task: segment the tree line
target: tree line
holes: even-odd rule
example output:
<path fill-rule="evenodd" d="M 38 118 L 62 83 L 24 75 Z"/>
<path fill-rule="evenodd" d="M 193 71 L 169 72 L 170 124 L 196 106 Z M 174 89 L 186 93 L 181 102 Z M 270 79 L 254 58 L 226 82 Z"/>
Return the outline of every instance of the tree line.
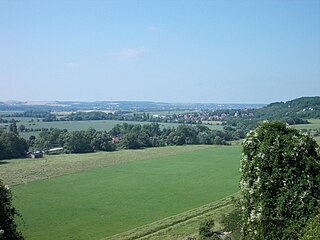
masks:
<path fill-rule="evenodd" d="M 202 125 L 180 125 L 176 128 L 172 127 L 162 129 L 158 123 L 144 124 L 145 125 L 123 123 L 115 125 L 110 131 L 100 131 L 90 128 L 86 130 L 70 131 L 53 128 L 40 132 L 39 137 L 35 138 L 29 139 L 29 144 L 36 149 L 48 149 L 54 147 L 63 147 L 67 153 L 81 153 L 99 151 L 112 151 L 122 149 L 137 149 L 149 147 L 158 147 L 170 145 L 201 144 L 209 144 L 226 145 L 228 141 L 233 139 L 234 130 L 225 131 L 211 130 L 207 127 Z"/>
<path fill-rule="evenodd" d="M 206 144 L 227 145 L 228 141 L 240 139 L 244 137 L 246 133 L 246 129 L 240 129 L 230 126 L 225 126 L 223 130 L 212 130 L 205 126 L 200 124 L 196 125 L 181 125 L 174 127 L 161 128 L 158 123 L 142 124 L 129 124 L 125 122 L 114 126 L 110 131 L 100 131 L 90 128 L 86 130 L 70 131 L 63 129 L 52 128 L 50 129 L 42 129 L 38 137 L 32 136 L 26 141 L 17 133 L 22 130 L 14 122 L 9 125 L 9 131 L 0 131 L 0 159 L 4 159 L 17 158 L 25 156 L 29 148 L 36 150 L 46 150 L 56 147 L 63 147 L 66 153 L 84 153 L 98 151 L 112 151 L 122 149 L 137 149 L 149 147 L 160 147 L 170 145 L 201 144 Z"/>

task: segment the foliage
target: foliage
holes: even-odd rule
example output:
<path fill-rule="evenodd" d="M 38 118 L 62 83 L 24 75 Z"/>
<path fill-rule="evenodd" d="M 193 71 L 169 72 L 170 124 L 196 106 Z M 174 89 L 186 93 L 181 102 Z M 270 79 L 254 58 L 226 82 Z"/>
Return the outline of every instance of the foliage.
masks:
<path fill-rule="evenodd" d="M 85 131 L 82 130 L 78 131 L 73 131 L 69 132 L 65 129 L 61 130 L 61 129 L 54 128 L 48 129 L 41 132 L 35 141 L 33 137 L 28 140 L 31 147 L 35 143 L 35 147 L 38 149 L 47 150 L 54 147 L 63 147 L 67 153 L 84 153 L 96 151 L 111 151 L 115 150 L 115 146 L 111 141 L 111 136 L 105 131 L 97 131 L 91 127 Z"/>
<path fill-rule="evenodd" d="M 6 185 L 5 187 L 0 179 L 0 239 L 3 240 L 20 240 L 24 239 L 21 234 L 21 233 L 17 231 L 17 226 L 14 220 L 16 216 L 20 216 L 18 212 L 12 205 L 12 195 L 10 190 Z"/>
<path fill-rule="evenodd" d="M 199 229 L 199 233 L 200 239 L 210 239 L 213 235 L 214 233 L 212 229 L 213 229 L 214 225 L 214 219 L 205 219 L 204 221 L 200 223 Z"/>
<path fill-rule="evenodd" d="M 317 239 L 320 235 L 320 214 L 318 214 L 318 215 L 311 219 L 303 231 L 303 235 L 301 239 L 302 240 L 313 240 Z"/>
<path fill-rule="evenodd" d="M 32 141 L 35 142 L 35 146 L 40 149 L 45 150 L 55 147 L 63 146 L 64 142 L 64 138 L 66 133 L 67 133 L 67 130 L 63 130 L 55 128 L 50 128 L 52 129 L 47 129 L 40 132 L 39 136 L 35 141 L 32 137 Z"/>
<path fill-rule="evenodd" d="M 17 133 L 17 126 L 15 121 L 14 121 L 10 124 L 9 129 L 9 131 L 15 133 Z"/>
<path fill-rule="evenodd" d="M 93 152 L 94 150 L 91 144 L 90 132 L 88 131 L 74 131 L 72 132 L 67 132 L 64 137 L 64 145 L 63 145 L 65 149 L 68 153 L 82 153 Z"/>
<path fill-rule="evenodd" d="M 254 113 L 256 117 L 267 120 L 280 120 L 284 115 L 284 119 L 294 118 L 298 119 L 305 118 L 320 118 L 320 97 L 304 97 L 296 99 L 286 102 L 280 102 L 272 103 L 267 106 L 260 109 L 256 109 Z"/>
<path fill-rule="evenodd" d="M 112 115 L 111 113 L 109 114 L 102 112 L 95 111 L 93 112 L 79 112 L 73 113 L 64 117 L 58 120 L 63 121 L 78 121 L 97 120 L 112 120 Z"/>
<path fill-rule="evenodd" d="M 90 143 L 90 144 L 94 151 L 113 151 L 115 150 L 115 146 L 112 142 L 111 140 L 112 140 L 111 136 L 105 131 L 95 131 Z"/>
<path fill-rule="evenodd" d="M 229 213 L 222 216 L 222 218 L 221 222 L 224 227 L 223 230 L 227 232 L 231 232 L 232 237 L 235 239 L 240 239 L 240 229 L 241 215 L 241 211 L 240 204 L 238 200 L 237 201 L 233 200 L 234 210 Z"/>
<path fill-rule="evenodd" d="M 211 130 L 207 127 L 202 125 L 180 125 L 176 128 L 165 128 L 161 129 L 159 123 L 143 124 L 145 125 L 123 123 L 121 124 L 116 124 L 109 132 L 103 131 L 98 131 L 92 128 L 85 131 L 82 130 L 69 132 L 64 128 L 63 130 L 54 128 L 42 130 L 35 142 L 36 148 L 45 150 L 54 147 L 64 147 L 67 152 L 72 153 L 80 153 L 96 151 L 112 151 L 117 148 L 132 149 L 137 149 L 149 147 L 157 147 L 169 145 L 202 144 L 207 144 L 226 145 L 228 140 L 232 139 L 232 133 L 227 131 L 226 132 L 222 131 Z M 111 143 L 112 138 L 117 139 L 116 144 Z M 34 140 L 28 141 L 33 145 Z"/>
<path fill-rule="evenodd" d="M 24 157 L 25 156 L 28 149 L 28 145 L 25 139 L 19 137 L 17 133 L 13 132 L 1 132 L 0 130 L 0 160 L 3 159 L 7 159 Z"/>
<path fill-rule="evenodd" d="M 14 113 L 9 116 L 14 117 L 23 117 L 40 118 L 50 118 L 52 116 L 56 116 L 53 114 L 51 114 L 51 112 L 47 110 L 27 110 L 21 113 Z"/>
<path fill-rule="evenodd" d="M 284 123 L 278 122 L 266 123 L 265 122 L 257 129 L 248 134 L 243 144 L 243 158 L 241 162 L 241 177 L 240 186 L 242 194 L 241 204 L 242 214 L 242 238 L 251 240 L 260 239 L 272 240 L 275 239 L 297 239 L 301 230 L 306 224 L 309 218 L 313 217 L 316 213 L 319 205 L 320 191 L 320 159 L 317 149 L 317 144 L 313 139 L 306 135 L 302 135 L 298 130 L 287 127 Z"/>

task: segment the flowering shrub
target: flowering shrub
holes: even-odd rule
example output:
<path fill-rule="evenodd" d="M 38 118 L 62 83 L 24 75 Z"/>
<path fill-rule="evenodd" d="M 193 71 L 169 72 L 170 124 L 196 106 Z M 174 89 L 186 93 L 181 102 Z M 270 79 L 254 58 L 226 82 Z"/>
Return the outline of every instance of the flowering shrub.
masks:
<path fill-rule="evenodd" d="M 319 206 L 320 192 L 320 157 L 317 151 L 318 145 L 313 139 L 306 135 L 301 134 L 298 130 L 287 127 L 284 123 L 276 122 L 265 122 L 257 129 L 248 133 L 246 138 L 243 143 L 243 156 L 240 169 L 241 173 L 240 187 L 242 195 L 241 203 L 242 219 L 241 231 L 242 239 L 248 239 L 252 240 L 259 239 L 270 240 L 279 239 L 298 239 L 302 228 L 306 225 L 307 221 L 316 214 Z"/>

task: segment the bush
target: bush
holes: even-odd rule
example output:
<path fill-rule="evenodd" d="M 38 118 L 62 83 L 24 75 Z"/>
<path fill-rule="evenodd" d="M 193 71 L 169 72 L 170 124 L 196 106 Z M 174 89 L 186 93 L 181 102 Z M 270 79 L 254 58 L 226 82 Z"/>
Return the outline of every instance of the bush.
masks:
<path fill-rule="evenodd" d="M 241 178 L 240 185 L 242 196 L 241 202 L 242 216 L 242 238 L 251 240 L 260 239 L 270 240 L 279 239 L 298 239 L 301 231 L 305 226 L 310 218 L 316 215 L 319 206 L 320 192 L 320 157 L 317 151 L 318 145 L 313 139 L 306 135 L 301 134 L 298 130 L 287 127 L 284 123 L 276 122 L 264 123 L 257 130 L 253 131 L 248 134 L 243 144 L 243 158 L 241 162 Z"/>
<path fill-rule="evenodd" d="M 212 219 L 207 219 L 203 221 L 200 225 L 199 230 L 199 234 L 201 239 L 208 239 L 213 235 L 213 231 L 212 229 L 214 226 L 214 220 Z"/>

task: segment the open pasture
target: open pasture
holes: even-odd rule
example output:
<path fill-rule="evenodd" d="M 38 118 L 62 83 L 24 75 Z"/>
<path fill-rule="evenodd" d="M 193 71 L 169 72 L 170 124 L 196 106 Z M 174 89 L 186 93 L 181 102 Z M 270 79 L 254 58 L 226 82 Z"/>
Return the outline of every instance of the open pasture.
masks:
<path fill-rule="evenodd" d="M 208 145 L 188 145 L 184 146 L 172 146 L 153 148 L 148 148 L 137 150 L 125 150 L 110 152 L 98 152 L 92 153 L 72 154 L 50 155 L 45 155 L 45 157 L 36 159 L 29 158 L 23 159 L 0 160 L 0 175 L 5 184 L 11 186 L 28 183 L 34 181 L 41 180 L 64 175 L 85 171 L 98 168 L 127 163 L 130 162 L 156 158 L 188 153 L 193 151 L 205 149 L 212 147 Z"/>
<path fill-rule="evenodd" d="M 313 134 L 314 134 L 316 130 L 320 130 L 320 119 L 309 119 L 307 120 L 311 123 L 309 124 L 303 124 L 293 125 L 293 127 L 299 130 L 304 130 L 308 132 L 316 141 L 320 146 L 320 136 L 313 136 Z"/>
<path fill-rule="evenodd" d="M 307 120 L 311 123 L 309 124 L 300 124 L 294 125 L 294 128 L 299 129 L 320 129 L 320 119 L 309 119 Z"/>
<path fill-rule="evenodd" d="M 240 147 L 217 147 L 211 146 L 204 149 L 175 154 L 174 155 L 158 157 L 100 168 L 34 182 L 13 187 L 14 199 L 14 204 L 22 213 L 25 223 L 21 228 L 28 239 L 100 239 L 132 229 L 174 215 L 199 207 L 234 193 L 238 190 L 239 173 Z"/>

